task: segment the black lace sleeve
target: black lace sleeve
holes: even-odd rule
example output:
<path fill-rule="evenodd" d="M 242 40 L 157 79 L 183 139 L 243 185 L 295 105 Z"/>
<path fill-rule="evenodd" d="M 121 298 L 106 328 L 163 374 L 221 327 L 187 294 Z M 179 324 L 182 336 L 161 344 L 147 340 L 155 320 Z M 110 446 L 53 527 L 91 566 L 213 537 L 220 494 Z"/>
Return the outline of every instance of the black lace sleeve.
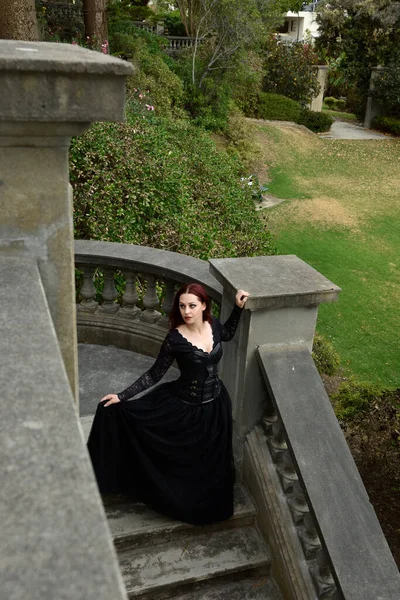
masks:
<path fill-rule="evenodd" d="M 158 357 L 152 367 L 139 378 L 130 386 L 118 394 L 118 398 L 122 401 L 125 401 L 159 382 L 171 365 L 174 359 L 170 334 L 168 334 L 165 339 L 161 347 Z"/>
<path fill-rule="evenodd" d="M 240 320 L 243 309 L 235 304 L 230 316 L 229 317 L 226 322 L 222 325 L 221 334 L 221 341 L 229 341 L 233 338 Z"/>

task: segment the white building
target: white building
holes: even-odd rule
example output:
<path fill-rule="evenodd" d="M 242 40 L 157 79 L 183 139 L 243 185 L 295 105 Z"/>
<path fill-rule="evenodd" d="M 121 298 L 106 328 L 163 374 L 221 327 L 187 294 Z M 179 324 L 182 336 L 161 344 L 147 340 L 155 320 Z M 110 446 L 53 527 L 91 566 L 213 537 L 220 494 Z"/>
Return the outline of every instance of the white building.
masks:
<path fill-rule="evenodd" d="M 282 38 L 283 39 L 289 41 L 301 41 L 305 39 L 318 37 L 318 25 L 316 21 L 316 14 L 315 9 L 318 2 L 316 1 L 311 4 L 303 5 L 303 10 L 296 12 L 290 11 L 286 13 L 284 23 L 278 31 Z"/>

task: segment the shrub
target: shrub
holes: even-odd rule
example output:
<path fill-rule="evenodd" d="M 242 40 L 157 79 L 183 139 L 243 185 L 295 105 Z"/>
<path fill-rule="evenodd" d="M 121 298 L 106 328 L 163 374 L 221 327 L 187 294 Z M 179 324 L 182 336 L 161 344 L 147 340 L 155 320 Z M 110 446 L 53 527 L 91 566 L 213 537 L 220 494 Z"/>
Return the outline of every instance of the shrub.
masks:
<path fill-rule="evenodd" d="M 343 99 L 337 99 L 335 105 L 335 110 L 341 111 L 345 109 L 346 105 L 346 101 Z"/>
<path fill-rule="evenodd" d="M 289 44 L 279 44 L 274 38 L 270 38 L 266 45 L 266 50 L 265 67 L 266 73 L 264 81 L 264 90 L 266 91 L 284 95 L 303 104 L 308 104 L 312 98 L 316 97 L 321 89 L 317 77 L 317 72 L 314 66 L 318 63 L 318 58 L 310 44 L 301 42 Z"/>
<path fill-rule="evenodd" d="M 263 57 L 254 52 L 250 51 L 239 56 L 234 68 L 229 70 L 225 74 L 224 79 L 230 86 L 232 90 L 232 98 L 240 110 L 248 117 L 255 117 L 257 108 L 259 94 L 262 90 L 264 73 L 263 66 Z"/>
<path fill-rule="evenodd" d="M 340 420 L 352 420 L 356 415 L 369 409 L 373 401 L 381 397 L 382 391 L 376 386 L 368 382 L 363 382 L 357 381 L 353 376 L 341 384 L 338 390 L 331 398 L 333 402 L 336 415 Z"/>
<path fill-rule="evenodd" d="M 397 61 L 396 62 L 389 64 L 381 74 L 376 77 L 374 84 L 374 97 L 381 105 L 388 116 L 400 117 L 400 66 Z"/>
<path fill-rule="evenodd" d="M 297 122 L 299 118 L 301 110 L 299 103 L 284 96 L 277 94 L 261 92 L 259 95 L 259 100 L 256 113 L 257 117 L 262 119 L 271 120 L 292 121 Z"/>
<path fill-rule="evenodd" d="M 157 117 L 151 112 L 137 110 L 137 114 L 128 113 L 128 123 L 98 123 L 93 125 L 86 134 L 73 140 L 70 156 L 71 182 L 74 189 L 74 215 L 75 237 L 138 244 L 171 250 L 205 259 L 210 257 L 258 255 L 275 253 L 271 236 L 265 229 L 255 210 L 250 188 L 241 185 L 240 178 L 246 173 L 238 160 L 223 151 L 217 151 L 214 143 L 205 132 L 183 120 L 173 121 Z"/>
<path fill-rule="evenodd" d="M 324 97 L 324 101 L 326 105 L 329 109 L 334 110 L 336 101 L 336 98 L 327 96 L 329 97 Z"/>
<path fill-rule="evenodd" d="M 333 122 L 333 118 L 329 115 L 325 113 L 321 112 L 312 111 L 307 109 L 302 109 L 297 122 L 303 125 L 312 131 L 316 133 L 324 132 L 329 130 Z"/>
<path fill-rule="evenodd" d="M 340 359 L 339 355 L 330 342 L 320 334 L 316 333 L 314 337 L 312 353 L 313 359 L 319 373 L 331 376 L 335 374 L 340 365 Z"/>
<path fill-rule="evenodd" d="M 261 150 L 260 145 L 257 140 L 253 125 L 246 120 L 243 114 L 233 102 L 230 109 L 227 125 L 224 130 L 224 134 L 229 143 L 227 150 L 229 153 L 236 154 L 244 165 L 247 171 L 250 172 L 261 157 Z"/>
<path fill-rule="evenodd" d="M 400 118 L 380 116 L 378 116 L 373 119 L 372 123 L 372 127 L 379 130 L 398 136 L 400 135 Z"/>

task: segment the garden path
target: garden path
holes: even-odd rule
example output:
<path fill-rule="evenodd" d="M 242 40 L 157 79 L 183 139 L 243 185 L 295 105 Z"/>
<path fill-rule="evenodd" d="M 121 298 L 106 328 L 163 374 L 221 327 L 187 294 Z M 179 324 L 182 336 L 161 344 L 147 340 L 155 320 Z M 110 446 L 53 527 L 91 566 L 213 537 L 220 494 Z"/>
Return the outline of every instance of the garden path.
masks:
<path fill-rule="evenodd" d="M 335 120 L 331 127 L 330 131 L 320 134 L 318 136 L 327 139 L 345 139 L 350 140 L 373 139 L 390 139 L 390 136 L 367 129 L 360 125 L 345 121 Z"/>

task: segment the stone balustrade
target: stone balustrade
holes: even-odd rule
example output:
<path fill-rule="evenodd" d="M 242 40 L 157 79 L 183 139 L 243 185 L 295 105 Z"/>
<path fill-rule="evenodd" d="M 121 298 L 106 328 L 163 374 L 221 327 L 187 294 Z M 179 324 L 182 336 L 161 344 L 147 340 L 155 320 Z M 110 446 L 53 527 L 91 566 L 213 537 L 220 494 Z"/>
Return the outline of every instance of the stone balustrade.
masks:
<path fill-rule="evenodd" d="M 105 345 L 112 345 L 155 357 L 169 325 L 168 316 L 171 310 L 176 289 L 182 284 L 195 281 L 203 285 L 212 299 L 217 311 L 221 302 L 222 290 L 217 281 L 210 275 L 207 262 L 191 257 L 147 247 L 101 242 L 75 241 L 75 263 L 79 273 L 77 313 L 78 341 L 85 343 L 97 343 Z"/>

